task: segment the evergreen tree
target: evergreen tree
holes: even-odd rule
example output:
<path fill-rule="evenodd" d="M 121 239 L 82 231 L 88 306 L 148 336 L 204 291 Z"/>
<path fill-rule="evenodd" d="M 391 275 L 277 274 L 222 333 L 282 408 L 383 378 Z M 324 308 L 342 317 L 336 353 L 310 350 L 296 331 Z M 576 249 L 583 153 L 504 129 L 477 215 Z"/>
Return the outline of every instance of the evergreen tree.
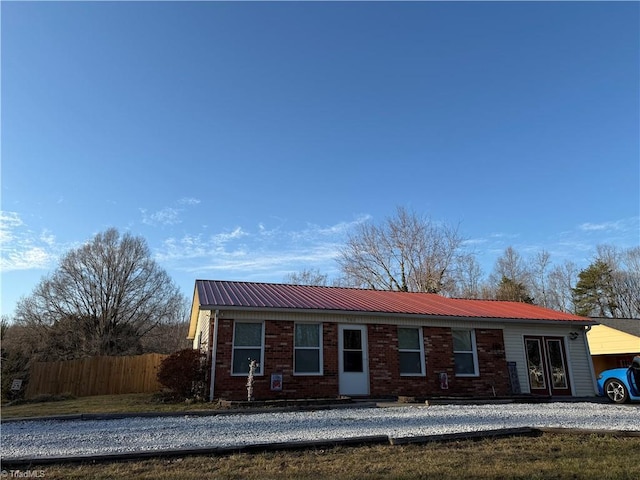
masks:
<path fill-rule="evenodd" d="M 587 268 L 579 273 L 576 287 L 572 289 L 573 300 L 576 314 L 586 316 L 615 317 L 617 309 L 617 303 L 615 299 L 613 270 L 606 261 L 598 259 Z"/>
<path fill-rule="evenodd" d="M 496 300 L 512 301 L 533 304 L 535 300 L 530 296 L 526 287 L 523 283 L 517 282 L 505 276 L 503 276 L 496 292 Z"/>

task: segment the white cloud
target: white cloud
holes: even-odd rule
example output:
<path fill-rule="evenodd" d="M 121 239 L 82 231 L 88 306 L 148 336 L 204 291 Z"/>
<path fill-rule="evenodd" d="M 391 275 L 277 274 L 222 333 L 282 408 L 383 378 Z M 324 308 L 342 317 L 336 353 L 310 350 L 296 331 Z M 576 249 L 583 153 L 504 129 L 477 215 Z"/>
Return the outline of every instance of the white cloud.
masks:
<path fill-rule="evenodd" d="M 164 240 L 155 255 L 156 260 L 173 264 L 179 268 L 189 262 L 222 255 L 226 256 L 230 255 L 239 256 L 238 249 L 230 250 L 227 246 L 228 243 L 248 235 L 241 227 L 236 227 L 232 232 L 223 232 L 204 238 L 201 234 L 197 235 L 185 235 L 179 239 L 172 237 Z"/>
<path fill-rule="evenodd" d="M 237 227 L 231 232 L 218 234 L 212 237 L 216 244 L 223 244 L 228 242 L 232 240 L 238 239 L 249 235 L 249 234 L 243 231 L 241 227 Z"/>
<path fill-rule="evenodd" d="M 351 230 L 358 225 L 366 222 L 372 218 L 368 215 L 362 215 L 351 221 L 345 221 L 336 223 L 336 224 L 323 227 L 309 223 L 306 229 L 290 232 L 290 236 L 297 241 L 313 241 L 322 237 L 337 237 L 342 238 Z"/>
<path fill-rule="evenodd" d="M 620 220 L 616 221 L 612 221 L 600 223 L 591 223 L 589 222 L 581 224 L 578 228 L 583 231 L 604 231 L 619 230 L 623 228 L 623 221 Z"/>
<path fill-rule="evenodd" d="M 149 215 L 145 209 L 141 209 L 142 217 L 142 222 L 147 225 L 153 226 L 160 225 L 174 225 L 182 222 L 179 217 L 180 210 L 171 207 L 167 207 L 155 212 L 150 214 Z"/>
<path fill-rule="evenodd" d="M 24 225 L 17 212 L 12 212 L 0 211 L 0 243 L 4 245 L 5 244 L 11 242 L 14 238 L 14 230 Z"/>
<path fill-rule="evenodd" d="M 313 245 L 308 248 L 275 250 L 256 250 L 250 249 L 219 252 L 216 256 L 205 259 L 200 263 L 188 265 L 184 270 L 191 273 L 214 274 L 226 273 L 229 275 L 247 278 L 257 274 L 270 275 L 272 281 L 280 281 L 284 274 L 277 278 L 273 278 L 274 272 L 287 272 L 300 270 L 311 267 L 326 271 L 334 267 L 332 263 L 335 259 L 339 248 L 338 244 Z"/>
<path fill-rule="evenodd" d="M 182 262 L 196 258 L 200 258 L 207 255 L 209 249 L 205 242 L 202 241 L 200 236 L 186 235 L 180 239 L 172 238 L 165 239 L 159 250 L 155 255 L 156 259 L 161 262 Z"/>
<path fill-rule="evenodd" d="M 50 246 L 51 246 L 55 245 L 55 241 L 56 237 L 47 229 L 44 229 L 40 235 L 39 239 L 44 243 Z"/>
<path fill-rule="evenodd" d="M 265 238 L 274 237 L 280 234 L 281 230 L 281 229 L 280 225 L 274 228 L 267 228 L 264 223 L 260 222 L 258 225 L 258 235 Z"/>
<path fill-rule="evenodd" d="M 220 232 L 210 236 L 192 235 L 165 240 L 154 256 L 159 262 L 170 264 L 172 269 L 200 275 L 233 277 L 247 279 L 259 275 L 263 277 L 270 276 L 271 281 L 281 281 L 284 275 L 273 277 L 279 272 L 288 272 L 311 268 L 317 268 L 322 271 L 335 271 L 335 260 L 344 241 L 344 237 L 350 228 L 369 217 L 361 217 L 351 222 L 340 222 L 334 225 L 325 227 L 310 225 L 301 230 L 285 230 L 280 226 L 269 230 L 264 223 L 258 223 L 254 231 L 247 230 L 240 226 L 228 231 Z"/>
<path fill-rule="evenodd" d="M 578 230 L 591 233 L 592 232 L 614 233 L 627 232 L 635 234 L 637 239 L 640 232 L 640 216 L 639 216 L 599 222 L 586 222 L 579 225 Z"/>
<path fill-rule="evenodd" d="M 185 208 L 178 208 L 169 206 L 161 209 L 150 214 L 146 209 L 141 208 L 140 211 L 142 215 L 142 223 L 151 226 L 168 226 L 182 223 L 181 215 L 185 210 Z M 189 206 L 199 205 L 200 200 L 192 197 L 183 197 L 176 202 L 178 205 Z"/>
<path fill-rule="evenodd" d="M 563 232 L 563 241 L 579 243 L 585 243 L 594 247 L 597 245 L 615 245 L 621 248 L 628 248 L 640 245 L 640 217 L 636 216 L 622 219 L 599 222 L 586 222 L 578 225 L 575 231 L 571 232 Z"/>
<path fill-rule="evenodd" d="M 191 197 L 185 197 L 177 201 L 181 205 L 196 205 L 201 203 L 202 202 L 198 199 Z"/>
<path fill-rule="evenodd" d="M 472 247 L 472 246 L 485 244 L 489 241 L 488 240 L 484 238 L 476 238 L 472 239 L 469 239 L 463 240 L 462 244 L 463 246 Z"/>
<path fill-rule="evenodd" d="M 353 221 L 349 222 L 343 221 L 331 226 L 323 228 L 317 228 L 317 232 L 323 235 L 342 235 L 347 233 L 356 226 L 360 224 L 364 223 L 368 221 L 372 218 L 370 215 L 362 215 L 358 217 Z"/>
<path fill-rule="evenodd" d="M 520 237 L 520 234 L 514 233 L 510 233 L 496 232 L 491 234 L 490 233 L 490 237 L 496 239 L 512 239 Z"/>
<path fill-rule="evenodd" d="M 28 247 L 9 252 L 7 257 L 2 257 L 0 270 L 7 271 L 38 269 L 46 269 L 51 265 L 55 257 L 53 256 L 42 247 Z"/>
<path fill-rule="evenodd" d="M 17 212 L 11 212 L 1 211 L 0 216 L 0 270 L 6 272 L 19 270 L 44 269 L 51 267 L 57 259 L 59 250 L 55 242 L 55 237 L 47 230 L 43 230 L 39 235 L 32 232 L 22 220 Z"/>

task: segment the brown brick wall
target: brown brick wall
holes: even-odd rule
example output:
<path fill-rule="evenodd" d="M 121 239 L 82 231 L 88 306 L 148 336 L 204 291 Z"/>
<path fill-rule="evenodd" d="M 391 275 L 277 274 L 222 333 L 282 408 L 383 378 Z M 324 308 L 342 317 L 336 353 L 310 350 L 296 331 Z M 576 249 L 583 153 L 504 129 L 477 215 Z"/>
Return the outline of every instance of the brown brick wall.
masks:
<path fill-rule="evenodd" d="M 293 398 L 333 398 L 338 396 L 338 361 L 337 324 L 323 324 L 323 363 L 324 375 L 293 375 L 293 345 L 294 323 L 285 321 L 266 321 L 265 326 L 265 343 L 263 365 L 263 376 L 254 377 L 254 398 L 259 400 Z M 216 381 L 214 394 L 216 398 L 222 398 L 228 400 L 247 400 L 246 377 L 231 376 L 233 320 L 225 319 L 219 321 L 218 346 L 216 365 Z M 283 387 L 281 391 L 270 391 L 271 373 L 280 373 L 283 377 Z"/>
<path fill-rule="evenodd" d="M 411 396 L 422 397 L 444 395 L 486 396 L 497 395 L 509 395 L 508 371 L 504 353 L 504 343 L 502 329 L 475 329 L 480 377 L 455 377 L 455 370 L 451 329 L 439 327 L 423 327 L 423 338 L 426 361 L 426 376 L 400 376 L 398 352 L 397 325 L 369 325 L 370 379 L 372 396 Z M 448 390 L 441 390 L 439 379 L 442 372 L 448 375 Z"/>
<path fill-rule="evenodd" d="M 501 329 L 476 329 L 476 338 L 480 376 L 474 379 L 470 382 L 463 382 L 471 394 L 482 394 L 489 395 L 506 396 L 510 394 L 510 387 L 508 369 L 506 360 L 503 333 Z"/>
<path fill-rule="evenodd" d="M 424 397 L 442 395 L 459 395 L 480 396 L 497 395 L 509 395 L 509 385 L 502 330 L 494 329 L 476 329 L 476 338 L 480 376 L 471 378 L 455 377 L 451 329 L 439 327 L 423 327 L 424 350 L 426 359 L 426 376 L 400 376 L 399 367 L 397 325 L 368 325 L 370 392 L 371 397 L 406 396 Z M 305 376 L 293 375 L 293 322 L 283 321 L 266 321 L 265 326 L 265 357 L 263 361 L 263 376 L 256 376 L 254 383 L 254 397 L 259 400 L 289 398 L 332 398 L 339 396 L 338 371 L 338 325 L 333 323 L 323 323 L 323 362 L 324 376 Z M 215 397 L 230 400 L 245 400 L 247 396 L 246 377 L 231 377 L 233 319 L 221 319 L 219 323 L 216 374 Z M 270 377 L 273 372 L 283 374 L 283 390 L 279 391 L 270 391 Z M 449 380 L 449 390 L 440 390 L 439 376 L 440 372 L 447 372 Z"/>

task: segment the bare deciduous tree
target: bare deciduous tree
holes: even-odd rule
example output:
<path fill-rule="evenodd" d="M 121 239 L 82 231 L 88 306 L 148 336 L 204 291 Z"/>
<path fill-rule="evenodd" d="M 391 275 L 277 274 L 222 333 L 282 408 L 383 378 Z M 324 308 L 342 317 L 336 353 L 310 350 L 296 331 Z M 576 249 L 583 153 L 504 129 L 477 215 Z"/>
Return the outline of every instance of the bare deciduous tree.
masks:
<path fill-rule="evenodd" d="M 164 323 L 157 326 L 141 339 L 142 350 L 146 353 L 150 353 L 170 354 L 191 347 L 192 342 L 186 338 L 189 326 L 188 320 L 180 322 Z"/>
<path fill-rule="evenodd" d="M 512 281 L 517 282 L 529 287 L 530 283 L 530 272 L 524 259 L 511 245 L 505 249 L 502 255 L 496 260 L 493 272 L 490 279 L 491 279 L 492 283 L 499 284 L 502 280 L 502 278 L 506 278 Z"/>
<path fill-rule="evenodd" d="M 533 296 L 536 300 L 536 304 L 546 307 L 550 307 L 550 295 L 548 281 L 549 270 L 551 263 L 551 257 L 548 251 L 542 250 L 533 257 L 530 268 L 531 275 L 532 291 Z"/>
<path fill-rule="evenodd" d="M 398 206 L 395 216 L 387 219 L 385 223 L 379 226 L 368 223 L 360 225 L 354 234 L 348 237 L 346 246 L 341 250 L 338 261 L 347 282 L 354 286 L 385 290 L 439 293 L 452 281 L 452 267 L 460 248 L 462 241 L 457 229 L 444 224 L 438 224 Z"/>
<path fill-rule="evenodd" d="M 552 268 L 547 277 L 548 285 L 548 290 L 547 299 L 548 303 L 547 307 L 564 312 L 574 312 L 575 308 L 573 302 L 572 292 L 576 285 L 578 273 L 578 268 L 576 264 L 570 261 L 566 261 L 562 264 Z"/>
<path fill-rule="evenodd" d="M 640 318 L 640 247 L 635 247 L 624 251 L 621 258 L 621 267 L 617 269 L 614 275 L 615 289 L 618 293 L 620 310 L 620 316 L 628 318 Z"/>
<path fill-rule="evenodd" d="M 305 269 L 299 272 L 293 272 L 285 276 L 284 283 L 298 285 L 327 286 L 328 278 L 328 274 L 322 274 L 319 270 Z"/>
<path fill-rule="evenodd" d="M 67 253 L 62 259 L 58 268 L 38 284 L 31 295 L 21 300 L 16 307 L 16 318 L 20 324 L 37 328 L 47 341 L 45 356 L 64 359 L 93 355 L 105 355 L 139 353 L 142 349 L 140 340 L 158 325 L 182 320 L 186 300 L 169 276 L 150 256 L 150 252 L 144 239 L 127 234 L 121 236 L 116 229 L 109 229 L 103 233 L 99 233 L 88 243 Z"/>
<path fill-rule="evenodd" d="M 501 256 L 496 260 L 493 271 L 489 277 L 489 282 L 496 299 L 504 300 L 523 301 L 533 301 L 536 299 L 531 298 L 532 284 L 531 280 L 532 276 L 529 268 L 523 257 L 511 246 L 508 246 Z"/>
<path fill-rule="evenodd" d="M 456 262 L 455 275 L 455 280 L 452 291 L 446 292 L 451 296 L 463 298 L 481 298 L 483 289 L 482 282 L 482 270 L 475 256 L 470 254 L 459 256 Z"/>

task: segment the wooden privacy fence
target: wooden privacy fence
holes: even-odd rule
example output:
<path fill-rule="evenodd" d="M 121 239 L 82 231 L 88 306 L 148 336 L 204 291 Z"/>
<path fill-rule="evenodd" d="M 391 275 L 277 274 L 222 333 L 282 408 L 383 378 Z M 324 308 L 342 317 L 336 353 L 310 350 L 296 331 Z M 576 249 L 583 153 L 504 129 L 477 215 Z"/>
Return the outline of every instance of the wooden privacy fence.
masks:
<path fill-rule="evenodd" d="M 162 387 L 156 377 L 160 364 L 167 355 L 157 354 L 144 354 L 146 355 L 109 357 L 105 356 L 84 358 L 76 360 L 56 362 L 40 362 L 33 365 L 30 370 L 30 377 L 25 393 L 27 399 L 42 394 L 60 394 L 69 393 L 75 396 L 103 395 L 133 393 L 148 393 L 160 391 Z"/>

